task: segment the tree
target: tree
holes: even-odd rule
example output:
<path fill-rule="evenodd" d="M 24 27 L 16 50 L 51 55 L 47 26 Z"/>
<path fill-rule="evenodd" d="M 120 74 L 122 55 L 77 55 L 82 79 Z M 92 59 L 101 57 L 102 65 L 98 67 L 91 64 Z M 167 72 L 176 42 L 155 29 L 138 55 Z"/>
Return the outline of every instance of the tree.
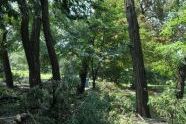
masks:
<path fill-rule="evenodd" d="M 96 62 L 97 66 L 95 67 L 93 66 L 95 66 L 94 62 L 95 64 L 94 59 L 95 58 L 91 58 L 91 66 L 92 80 L 92 85 L 94 90 L 96 87 L 96 81 L 100 67 L 100 62 L 101 64 L 100 60 L 97 64 Z"/>
<path fill-rule="evenodd" d="M 49 16 L 48 4 L 48 0 L 40 0 L 41 4 L 42 12 L 42 21 L 44 34 L 47 48 L 50 60 L 50 61 L 52 68 L 53 79 L 55 80 L 59 80 L 61 79 L 60 76 L 60 72 L 59 65 L 56 53 L 54 47 L 54 41 L 53 37 L 51 33 L 50 25 Z"/>
<path fill-rule="evenodd" d="M 6 28 L 3 33 L 3 37 L 1 42 L 0 45 L 1 58 L 3 63 L 3 68 L 5 76 L 6 82 L 7 87 L 12 88 L 13 88 L 14 84 L 13 86 L 13 80 L 12 75 L 11 68 L 10 64 L 9 59 L 7 48 L 7 44 L 6 46 L 7 42 L 6 41 L 7 37 L 7 33 Z"/>
<path fill-rule="evenodd" d="M 5 76 L 6 83 L 7 87 L 12 88 L 14 87 L 12 73 L 9 59 L 8 50 L 10 50 L 10 46 L 9 48 L 10 43 L 7 42 L 8 37 L 8 33 L 9 33 L 7 29 L 5 28 L 9 28 L 10 29 L 12 23 L 12 19 L 13 20 L 17 18 L 17 13 L 13 8 L 9 1 L 1 1 L 0 4 L 0 29 L 1 35 L 0 48 L 0 52 L 1 56 L 0 59 L 2 59 L 2 63 Z"/>
<path fill-rule="evenodd" d="M 14 87 L 12 74 L 11 69 L 8 53 L 8 47 L 9 49 L 8 45 L 9 45 L 7 41 L 8 30 L 7 32 L 6 28 L 9 23 L 11 23 L 11 19 L 9 18 L 12 18 L 16 16 L 16 14 L 14 10 L 13 10 L 11 5 L 7 2 L 9 1 L 1 1 L 0 4 L 0 31 L 1 35 L 0 48 L 0 59 L 2 59 L 4 73 L 5 75 L 5 80 L 7 87 L 12 88 Z M 10 21 L 7 21 L 8 20 Z"/>
<path fill-rule="evenodd" d="M 169 63 L 171 62 L 174 67 L 174 75 L 177 75 L 177 82 L 176 86 L 177 90 L 176 96 L 178 99 L 182 99 L 184 95 L 185 80 L 186 74 L 186 66 L 185 61 L 186 63 L 185 50 L 185 37 L 186 25 L 185 27 L 186 20 L 185 16 L 181 16 L 184 15 L 186 14 L 186 13 L 184 5 L 181 4 L 181 1 L 175 1 L 177 6 L 176 9 L 175 7 L 176 12 L 173 17 L 169 17 L 166 22 L 163 26 L 161 34 L 167 39 L 168 39 L 169 43 L 167 46 L 169 46 L 171 49 L 169 49 L 166 47 L 163 49 L 167 50 L 167 56 L 170 56 L 170 58 L 168 62 Z M 165 46 L 167 45 L 163 45 Z M 172 53 L 171 51 L 172 50 Z M 165 52 L 164 53 L 165 55 Z"/>
<path fill-rule="evenodd" d="M 186 65 L 184 64 L 180 65 L 178 68 L 178 73 L 177 71 L 178 75 L 177 87 L 177 91 L 178 89 L 176 96 L 178 99 L 182 99 L 184 95 L 185 80 L 186 76 Z"/>
<path fill-rule="evenodd" d="M 81 61 L 81 66 L 79 74 L 80 80 L 81 82 L 78 88 L 78 93 L 80 94 L 84 93 L 85 89 L 86 80 L 89 68 L 89 65 L 90 57 L 83 57 Z"/>
<path fill-rule="evenodd" d="M 149 106 L 147 105 L 148 101 L 148 96 L 147 83 L 145 75 L 145 70 L 144 66 L 143 55 L 142 51 L 140 38 L 138 21 L 137 20 L 137 16 L 135 10 L 134 0 L 126 0 L 126 15 L 128 23 L 128 29 L 129 33 L 130 41 L 132 45 L 131 48 L 131 52 L 133 65 L 133 69 L 135 81 L 136 89 L 136 112 L 140 114 L 141 116 L 146 117 L 150 117 Z"/>
<path fill-rule="evenodd" d="M 41 83 L 40 71 L 40 67 L 39 50 L 39 42 L 41 23 L 41 19 L 40 3 L 36 2 L 32 3 L 34 4 L 34 9 L 33 20 L 32 29 L 30 37 L 29 36 L 29 9 L 26 0 L 18 0 L 19 7 L 22 15 L 21 18 L 21 34 L 23 46 L 25 51 L 26 57 L 28 63 L 29 69 L 29 82 L 31 87 L 33 87 Z"/>

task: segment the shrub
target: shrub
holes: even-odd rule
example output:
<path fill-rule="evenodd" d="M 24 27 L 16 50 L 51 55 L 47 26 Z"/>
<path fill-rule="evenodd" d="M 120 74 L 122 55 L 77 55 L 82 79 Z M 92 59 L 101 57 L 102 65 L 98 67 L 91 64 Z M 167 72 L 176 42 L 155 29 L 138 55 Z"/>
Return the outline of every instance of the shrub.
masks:
<path fill-rule="evenodd" d="M 69 120 L 68 119 L 68 124 L 111 124 L 113 123 L 109 120 L 108 119 L 109 115 L 108 117 L 109 112 L 110 104 L 107 99 L 108 99 L 108 96 L 106 95 L 100 95 L 97 93 L 93 91 L 91 92 L 89 92 L 87 96 L 82 100 L 84 101 L 80 103 L 76 108 L 73 114 Z"/>
<path fill-rule="evenodd" d="M 179 99 L 181 100 L 176 99 L 175 92 L 175 86 L 173 81 L 168 81 L 169 85 L 161 95 L 153 97 L 150 99 L 150 103 L 149 103 L 158 115 L 159 115 L 168 121 L 168 122 L 172 123 L 181 124 L 185 124 L 186 122 L 186 99 Z"/>
<path fill-rule="evenodd" d="M 66 83 L 59 81 L 61 82 L 53 81 L 48 81 L 50 82 L 46 82 L 37 87 L 31 89 L 28 93 L 24 95 L 22 102 L 22 106 L 23 110 L 30 112 L 33 116 L 35 120 L 36 121 L 43 123 L 47 120 L 49 119 L 54 123 L 58 122 L 59 120 L 63 122 L 65 120 L 69 117 L 73 108 L 72 104 L 74 104 L 76 100 L 76 96 L 75 91 L 71 90 L 74 88 L 69 87 Z"/>

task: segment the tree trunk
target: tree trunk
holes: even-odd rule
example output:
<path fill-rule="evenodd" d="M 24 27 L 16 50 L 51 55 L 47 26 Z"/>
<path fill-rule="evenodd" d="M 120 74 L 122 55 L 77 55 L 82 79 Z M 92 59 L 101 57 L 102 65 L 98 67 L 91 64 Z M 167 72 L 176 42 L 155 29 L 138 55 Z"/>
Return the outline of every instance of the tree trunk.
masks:
<path fill-rule="evenodd" d="M 32 62 L 32 69 L 30 71 L 30 83 L 31 81 L 30 86 L 32 87 L 37 85 L 41 83 L 40 68 L 40 45 L 39 41 L 40 37 L 41 21 L 41 12 L 39 7 L 41 6 L 37 5 L 39 3 L 35 3 L 36 5 L 34 6 L 35 12 L 33 19 L 32 30 L 31 34 L 30 41 L 32 44 L 32 59 L 33 57 Z"/>
<path fill-rule="evenodd" d="M 6 38 L 7 34 L 6 30 L 3 34 L 3 39 L 2 44 L 1 48 L 2 46 L 2 50 L 1 53 L 2 51 L 1 55 L 2 55 L 3 68 L 5 76 L 6 83 L 7 87 L 12 88 L 13 88 L 13 80 L 12 75 L 11 68 L 8 55 L 8 53 L 5 43 L 6 45 Z"/>
<path fill-rule="evenodd" d="M 80 94 L 83 94 L 85 90 L 86 78 L 87 78 L 89 63 L 89 59 L 86 57 L 84 57 L 82 61 L 82 67 L 81 67 L 79 75 L 81 83 L 80 84 L 78 88 L 78 91 L 76 91 Z"/>
<path fill-rule="evenodd" d="M 148 101 L 148 95 L 147 84 L 145 74 L 144 64 L 143 57 L 139 32 L 139 27 L 135 10 L 134 0 L 126 0 L 126 13 L 127 19 L 129 26 L 128 28 L 129 32 L 130 41 L 132 44 L 131 50 L 133 65 L 134 76 L 136 85 L 136 112 L 140 114 L 141 116 L 146 117 L 150 117 L 149 106 L 147 105 Z"/>
<path fill-rule="evenodd" d="M 29 66 L 31 65 L 30 61 L 31 62 L 30 50 L 31 52 L 30 48 L 29 33 L 29 10 L 27 4 L 25 0 L 18 0 L 19 8 L 21 12 L 21 36 L 24 49 L 27 61 Z"/>
<path fill-rule="evenodd" d="M 92 81 L 93 89 L 97 88 L 96 87 L 96 81 L 98 73 L 100 67 L 100 63 L 99 61 L 97 67 L 94 68 L 94 59 L 92 57 L 91 62 L 92 76 L 93 83 Z"/>
<path fill-rule="evenodd" d="M 30 87 L 33 87 L 39 84 L 40 84 L 41 80 L 40 75 L 40 70 L 39 53 L 39 41 L 40 33 L 41 21 L 40 14 L 39 3 L 36 3 L 34 6 L 34 13 L 35 11 L 33 18 L 32 30 L 31 34 L 31 38 L 29 38 L 29 9 L 25 0 L 18 0 L 19 7 L 22 15 L 21 26 L 21 33 L 22 41 L 25 53 L 29 68 L 29 79 Z"/>
<path fill-rule="evenodd" d="M 92 74 L 92 79 L 93 81 L 92 84 L 94 90 L 96 86 L 95 79 L 96 81 L 95 76 L 94 63 L 93 57 L 91 60 L 91 64 Z"/>
<path fill-rule="evenodd" d="M 177 92 L 176 96 L 178 99 L 182 99 L 184 95 L 184 88 L 185 84 L 186 72 L 186 65 L 181 65 L 183 66 L 179 66 L 178 69 L 178 77 L 177 88 Z"/>
<path fill-rule="evenodd" d="M 42 11 L 42 15 L 43 29 L 46 42 L 46 44 L 50 60 L 50 61 L 52 68 L 53 79 L 55 80 L 59 80 L 61 79 L 60 76 L 60 72 L 59 65 L 56 53 L 55 52 L 54 46 L 54 42 L 51 32 L 49 18 L 48 2 L 48 0 L 40 0 L 41 2 Z"/>

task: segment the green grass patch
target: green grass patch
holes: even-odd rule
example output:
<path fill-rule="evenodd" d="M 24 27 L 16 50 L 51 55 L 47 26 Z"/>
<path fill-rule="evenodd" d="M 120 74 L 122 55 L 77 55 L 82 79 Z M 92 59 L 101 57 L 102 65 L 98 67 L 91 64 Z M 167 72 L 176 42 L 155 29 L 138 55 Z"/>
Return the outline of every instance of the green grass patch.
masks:
<path fill-rule="evenodd" d="M 15 78 L 16 77 L 21 78 L 25 78 L 29 77 L 29 71 L 27 70 L 12 70 L 12 72 Z M 45 80 L 50 79 L 51 79 L 52 75 L 53 74 L 47 73 L 41 73 L 41 79 L 47 79 Z"/>

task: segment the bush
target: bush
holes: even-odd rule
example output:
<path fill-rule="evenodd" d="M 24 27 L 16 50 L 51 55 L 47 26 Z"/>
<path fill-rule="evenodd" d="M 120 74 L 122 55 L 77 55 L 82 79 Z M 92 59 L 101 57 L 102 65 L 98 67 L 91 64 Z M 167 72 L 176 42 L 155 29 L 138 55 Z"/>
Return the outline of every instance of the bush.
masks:
<path fill-rule="evenodd" d="M 30 112 L 33 116 L 36 122 L 44 123 L 46 120 L 50 119 L 51 121 L 51 123 L 55 123 L 59 121 L 59 120 L 62 122 L 66 120 L 71 114 L 73 107 L 72 105 L 76 102 L 76 94 L 74 88 L 69 87 L 66 83 L 62 82 L 50 81 L 51 82 L 46 82 L 37 87 L 33 88 L 23 97 L 22 104 L 22 109 Z"/>
<path fill-rule="evenodd" d="M 108 117 L 109 112 L 110 104 L 107 99 L 108 99 L 108 96 L 104 95 L 102 96 L 97 93 L 92 91 L 93 92 L 89 92 L 88 94 L 83 100 L 76 108 L 76 109 L 73 114 L 71 118 L 68 120 L 68 124 L 112 124 L 112 121 L 109 120 Z"/>
<path fill-rule="evenodd" d="M 149 103 L 157 114 L 158 115 L 159 115 L 165 119 L 169 122 L 172 123 L 181 124 L 185 124 L 186 122 L 186 99 L 179 99 L 181 100 L 176 99 L 175 92 L 176 91 L 174 87 L 175 87 L 174 82 L 172 81 L 168 81 L 169 85 L 161 95 L 157 96 L 154 97 L 150 99 L 150 103 Z"/>
<path fill-rule="evenodd" d="M 32 89 L 24 96 L 21 104 L 22 106 L 22 110 L 24 110 L 32 114 L 33 118 L 29 121 L 34 121 L 38 123 L 46 123 L 51 124 L 55 123 L 74 124 L 96 124 L 94 123 L 101 124 L 108 124 L 112 121 L 108 121 L 107 116 L 108 118 L 107 114 L 109 110 L 109 103 L 107 99 L 106 95 L 102 96 L 97 93 L 93 91 L 87 92 L 89 93 L 85 96 L 78 96 L 76 95 L 76 91 L 74 87 L 71 87 L 67 84 L 63 82 L 57 82 L 51 81 L 53 82 L 47 82 L 42 85 L 43 86 L 36 87 Z"/>

